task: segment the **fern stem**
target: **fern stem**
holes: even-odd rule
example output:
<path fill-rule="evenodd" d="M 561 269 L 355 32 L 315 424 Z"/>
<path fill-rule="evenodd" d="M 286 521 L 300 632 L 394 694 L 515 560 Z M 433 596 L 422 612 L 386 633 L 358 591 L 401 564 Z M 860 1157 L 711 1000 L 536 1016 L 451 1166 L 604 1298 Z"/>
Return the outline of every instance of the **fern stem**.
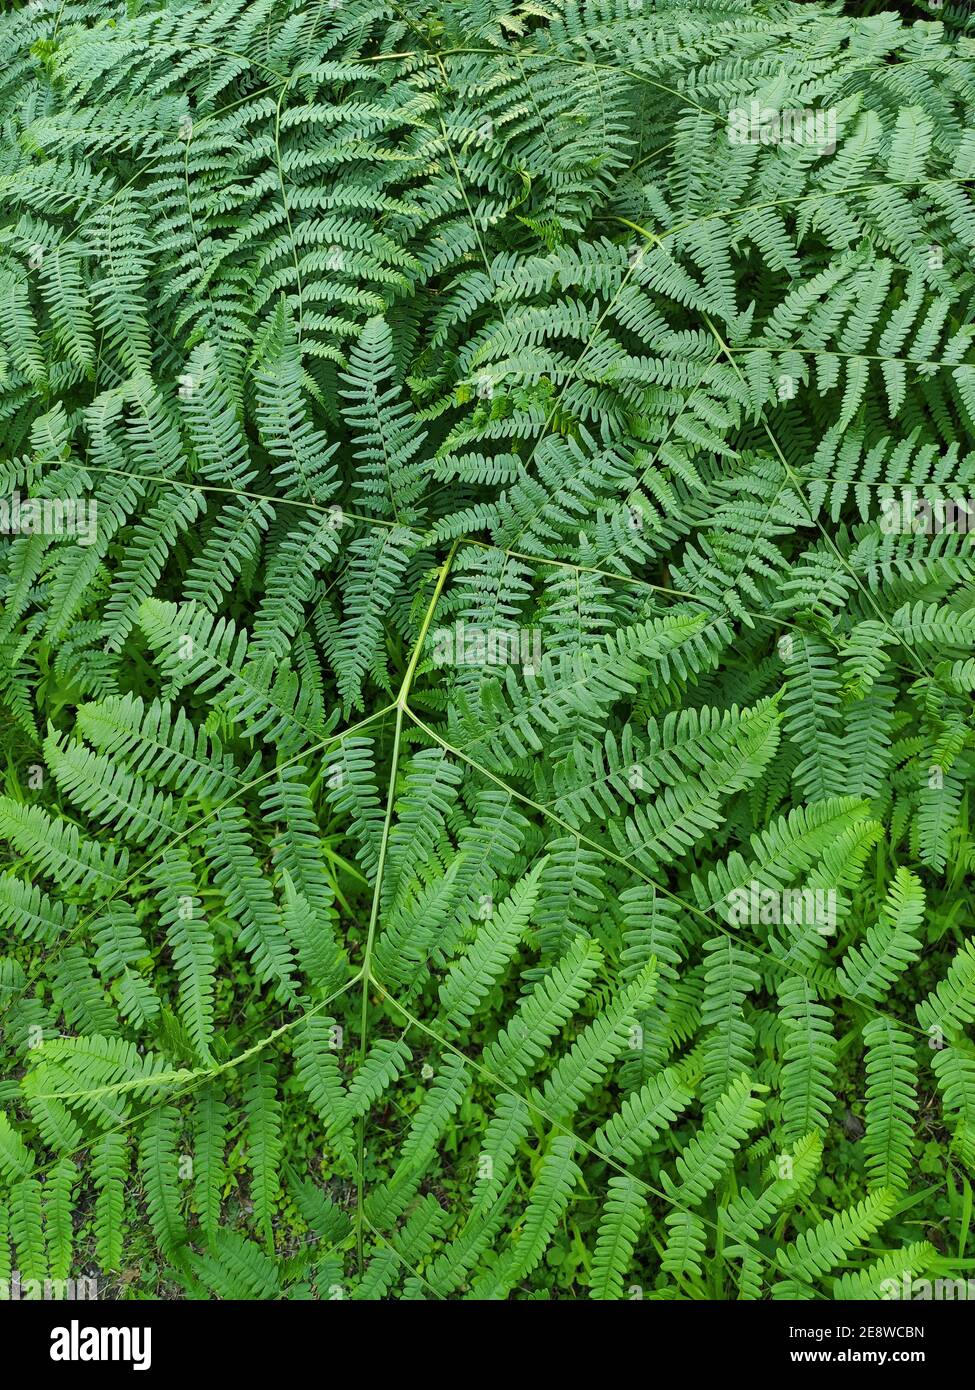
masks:
<path fill-rule="evenodd" d="M 388 788 L 383 828 L 379 848 L 375 882 L 363 955 L 359 1045 L 359 1066 L 364 1063 L 368 1045 L 368 991 L 373 980 L 371 962 L 379 914 L 384 870 L 392 821 L 404 713 L 408 713 L 406 701 L 425 640 L 459 543 L 455 541 L 440 569 L 433 593 L 425 614 L 395 702 L 396 711 Z M 363 1270 L 364 1252 L 363 1248 L 365 1129 L 365 1116 L 361 1116 L 358 1125 L 356 1244 L 359 1272 Z"/>

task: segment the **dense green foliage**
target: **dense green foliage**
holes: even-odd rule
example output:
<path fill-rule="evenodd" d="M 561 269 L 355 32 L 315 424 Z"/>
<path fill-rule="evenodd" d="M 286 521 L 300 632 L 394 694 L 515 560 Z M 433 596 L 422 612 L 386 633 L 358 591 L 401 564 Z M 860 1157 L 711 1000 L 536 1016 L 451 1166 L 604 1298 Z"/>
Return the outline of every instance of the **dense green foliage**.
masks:
<path fill-rule="evenodd" d="M 975 936 L 971 931 L 975 552 L 965 526 L 891 526 L 907 495 L 963 501 L 974 486 L 975 43 L 964 6 L 896 13 L 780 0 L 109 0 L 34 0 L 0 15 L 0 495 L 8 500 L 0 546 L 1 837 L 0 1279 L 56 1280 L 97 1268 L 103 1291 L 157 1297 L 812 1299 L 882 1297 L 886 1279 L 966 1275 L 975 1152 Z M 777 116 L 754 138 L 734 124 L 756 104 Z"/>

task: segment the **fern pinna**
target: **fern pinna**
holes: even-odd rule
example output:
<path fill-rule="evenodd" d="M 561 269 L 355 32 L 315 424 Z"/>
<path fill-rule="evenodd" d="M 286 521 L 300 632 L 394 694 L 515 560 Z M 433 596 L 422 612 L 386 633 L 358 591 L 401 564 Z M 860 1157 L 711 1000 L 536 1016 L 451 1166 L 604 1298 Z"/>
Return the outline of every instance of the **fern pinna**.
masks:
<path fill-rule="evenodd" d="M 968 820 L 975 680 L 975 568 L 966 501 L 975 482 L 972 293 L 975 64 L 968 11 L 939 5 L 921 20 L 794 0 L 409 0 L 56 0 L 31 0 L 0 15 L 1 696 L 4 709 L 0 1278 L 42 1281 L 95 1267 L 104 1290 L 160 1297 L 415 1299 L 880 1299 L 891 1282 L 962 1268 L 975 1153 L 975 950 L 965 905 L 975 861 Z"/>

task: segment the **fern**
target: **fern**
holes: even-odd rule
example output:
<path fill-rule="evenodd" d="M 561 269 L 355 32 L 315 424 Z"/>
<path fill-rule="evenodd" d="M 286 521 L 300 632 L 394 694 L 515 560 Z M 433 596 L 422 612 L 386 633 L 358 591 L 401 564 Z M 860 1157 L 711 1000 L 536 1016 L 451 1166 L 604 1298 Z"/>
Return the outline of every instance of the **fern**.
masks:
<path fill-rule="evenodd" d="M 0 693 L 4 784 L 0 798 L 0 1277 L 61 1280 L 94 1260 L 110 1297 L 404 1301 L 875 1299 L 896 1281 L 964 1264 L 975 1153 L 975 948 L 965 910 L 974 870 L 969 789 L 975 769 L 975 570 L 967 504 L 975 488 L 975 333 L 971 321 L 975 89 L 971 21 L 955 4 L 918 17 L 811 0 L 432 4 L 66 0 L 0 14 Z"/>
<path fill-rule="evenodd" d="M 616 1177 L 611 1179 L 594 1252 L 590 1288 L 591 1297 L 602 1300 L 618 1299 L 622 1296 L 624 1277 L 646 1215 L 646 1201 L 638 1186 L 632 1179 Z"/>

